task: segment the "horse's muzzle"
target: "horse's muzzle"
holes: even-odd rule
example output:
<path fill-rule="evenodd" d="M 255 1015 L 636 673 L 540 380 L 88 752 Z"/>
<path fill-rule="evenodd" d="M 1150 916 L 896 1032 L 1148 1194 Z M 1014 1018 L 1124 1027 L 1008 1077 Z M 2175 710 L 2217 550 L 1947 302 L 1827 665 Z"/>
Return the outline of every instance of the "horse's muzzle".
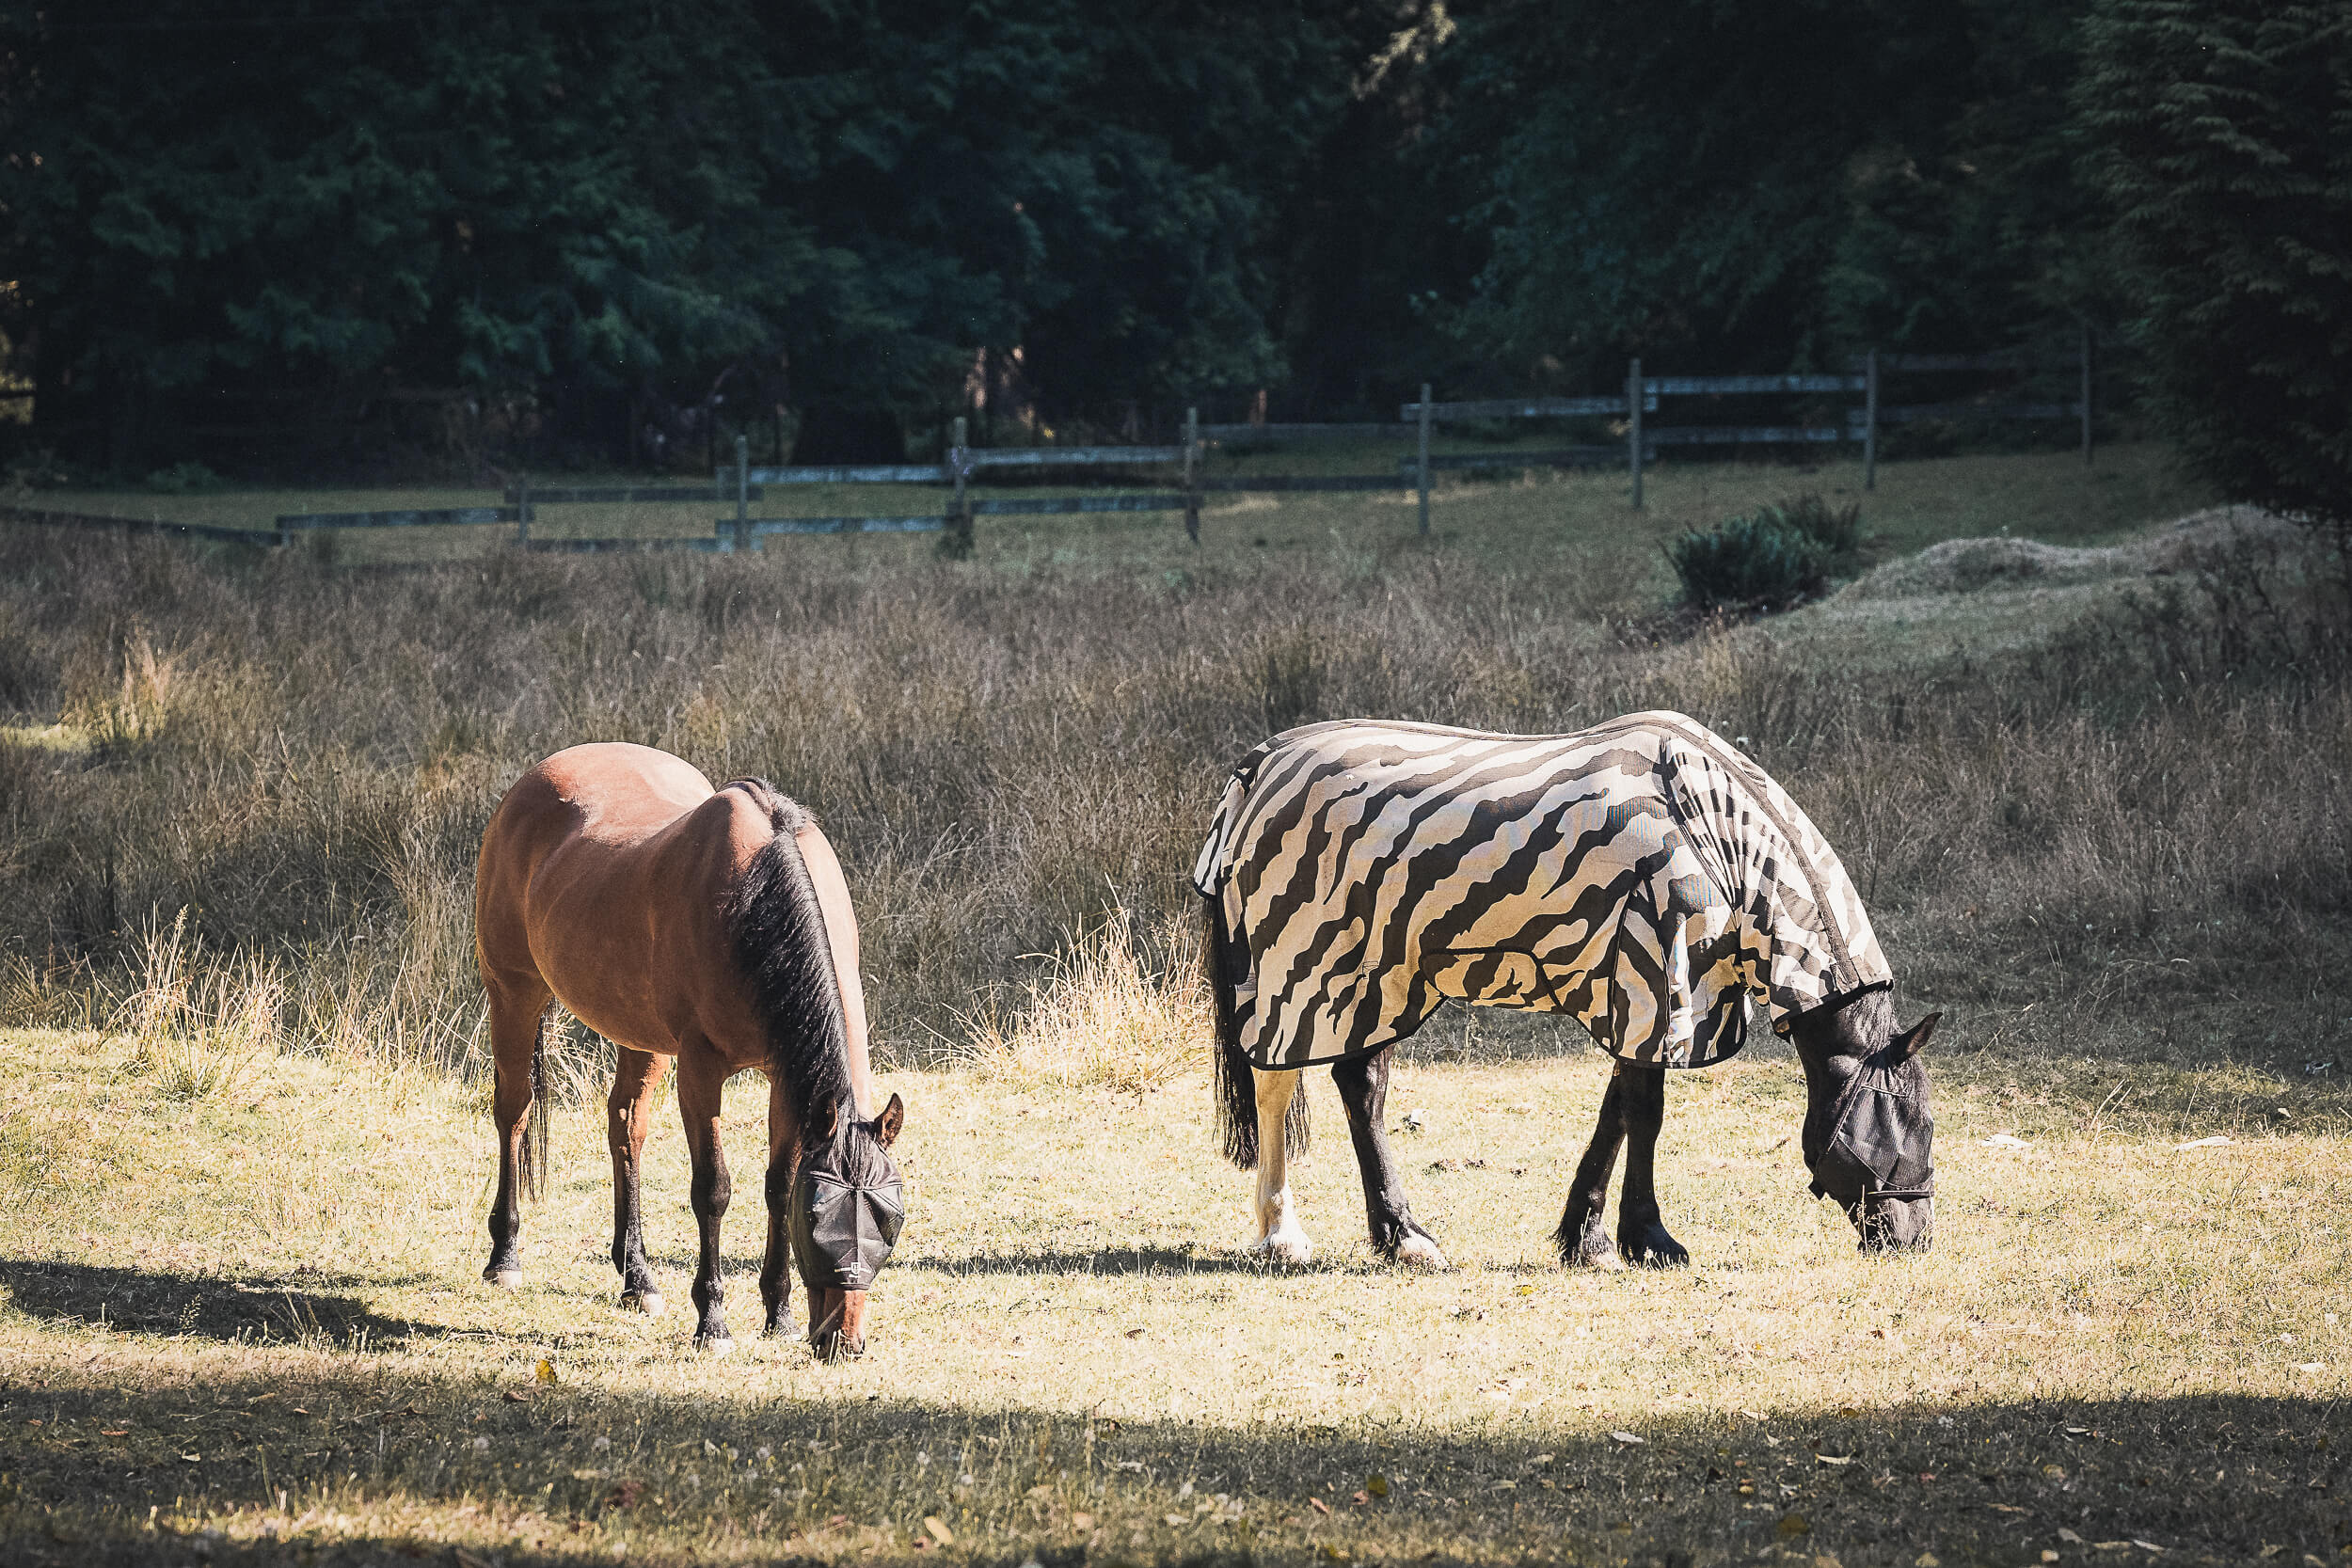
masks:
<path fill-rule="evenodd" d="M 818 1360 L 829 1362 L 862 1357 L 866 1348 L 865 1323 L 867 1291 L 820 1288 L 809 1291 L 810 1345 Z"/>
<path fill-rule="evenodd" d="M 1860 1250 L 1867 1253 L 1914 1253 L 1929 1251 L 1933 1240 L 1933 1212 L 1931 1197 L 1908 1200 L 1892 1200 L 1870 1203 L 1857 1220 Z"/>

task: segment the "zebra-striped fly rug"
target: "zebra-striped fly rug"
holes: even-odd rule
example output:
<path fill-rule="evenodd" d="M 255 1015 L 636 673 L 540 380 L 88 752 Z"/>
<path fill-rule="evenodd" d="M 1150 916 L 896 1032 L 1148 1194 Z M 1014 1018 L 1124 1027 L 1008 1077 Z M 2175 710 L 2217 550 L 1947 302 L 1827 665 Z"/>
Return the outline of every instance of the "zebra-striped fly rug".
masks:
<path fill-rule="evenodd" d="M 1892 982 L 1862 902 L 1835 851 L 1773 779 L 1709 728 L 1677 713 L 1646 711 L 1570 735 L 1523 736 L 1394 722 L 1338 721 L 1291 730 L 1262 744 L 1236 767 L 1193 874 L 1250 970 L 1232 978 L 1239 1045 L 1259 1068 L 1291 1069 L 1374 1053 L 1411 1034 L 1444 999 L 1571 1014 L 1616 1056 L 1652 1066 L 1701 1067 L 1733 1055 L 1745 1040 L 1747 993 L 1762 997 L 1775 1025 L 1827 1000 Z"/>

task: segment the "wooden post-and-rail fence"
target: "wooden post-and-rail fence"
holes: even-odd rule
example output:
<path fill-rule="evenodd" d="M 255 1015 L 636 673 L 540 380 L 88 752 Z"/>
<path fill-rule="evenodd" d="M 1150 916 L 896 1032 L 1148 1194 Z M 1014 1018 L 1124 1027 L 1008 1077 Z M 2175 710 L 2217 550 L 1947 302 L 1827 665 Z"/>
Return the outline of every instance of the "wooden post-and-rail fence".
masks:
<path fill-rule="evenodd" d="M 530 550 L 749 552 L 773 535 L 940 531 L 948 554 L 969 555 L 976 517 L 1181 512 L 1187 540 L 1200 544 L 1202 497 L 1212 493 L 1392 492 L 1403 484 L 1416 495 L 1418 532 L 1429 533 L 1432 480 L 1435 472 L 1628 466 L 1629 505 L 1643 507 L 1645 469 L 1668 447 L 1851 443 L 1859 447 L 1866 489 L 1874 489 L 1882 427 L 1927 420 L 1989 418 L 2042 420 L 2078 418 L 2083 460 L 2093 460 L 2092 341 L 2087 325 L 2077 336 L 2078 396 L 2071 404 L 1996 401 L 1890 405 L 1882 395 L 1886 375 L 2023 371 L 2017 355 L 1865 354 L 1840 374 L 1646 376 L 1633 358 L 1619 395 L 1438 402 L 1424 382 L 1419 401 L 1401 406 L 1398 423 L 1204 425 L 1188 407 L 1178 445 L 976 450 L 967 445 L 965 420 L 957 419 L 941 463 L 752 467 L 745 436 L 738 436 L 732 467 L 715 470 L 708 485 L 545 486 L 520 475 L 496 506 L 280 515 L 267 531 L 4 508 L 0 516 L 14 520 L 157 531 L 250 544 L 288 546 L 298 533 L 328 530 L 513 524 L 516 546 Z M 1412 441 L 1392 474 L 1210 476 L 1203 470 L 1206 447 L 1386 437 Z M 539 507 L 576 504 L 687 503 L 733 502 L 708 537 L 601 538 L 533 537 Z M 1622 420 L 1625 443 L 1478 453 L 1432 453 L 1438 421 L 1592 419 Z M 867 484 L 941 486 L 948 491 L 945 511 L 894 515 L 755 516 L 754 506 L 776 487 Z M 1830 424 L 1739 425 L 1651 423 L 1664 398 L 1806 396 L 1859 393 L 1861 402 Z M 1172 471 L 1173 489 L 976 499 L 971 483 L 984 470 L 1003 476 L 1107 469 Z"/>

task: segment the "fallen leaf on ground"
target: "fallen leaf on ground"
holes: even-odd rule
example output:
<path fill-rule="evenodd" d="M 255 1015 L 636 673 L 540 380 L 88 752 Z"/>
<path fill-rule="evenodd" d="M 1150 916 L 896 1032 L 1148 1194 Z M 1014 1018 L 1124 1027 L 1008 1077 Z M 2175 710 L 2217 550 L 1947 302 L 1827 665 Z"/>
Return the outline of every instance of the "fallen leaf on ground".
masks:
<path fill-rule="evenodd" d="M 1308 1500 L 1311 1507 L 1319 1513 L 1327 1515 L 1332 1512 L 1327 1503 L 1318 1497 L 1311 1497 Z"/>
<path fill-rule="evenodd" d="M 1609 1433 L 1613 1440 L 1622 1445 L 1632 1446 L 1645 1444 L 1645 1439 L 1636 1434 L 1622 1431 L 1613 1431 Z"/>
<path fill-rule="evenodd" d="M 2059 1540 L 2072 1544 L 2084 1544 L 2084 1538 L 2070 1528 L 2062 1528 L 2057 1533 Z"/>
<path fill-rule="evenodd" d="M 2225 1146 L 2231 1144 L 2232 1139 L 2224 1135 L 2214 1135 L 2175 1145 L 2174 1149 L 2178 1151 L 2205 1148 Z"/>
<path fill-rule="evenodd" d="M 1375 1473 L 1368 1477 L 1363 1490 L 1374 1497 L 1384 1498 L 1389 1495 L 1391 1483 L 1383 1474 Z"/>
<path fill-rule="evenodd" d="M 1778 1521 L 1777 1531 L 1782 1537 L 1792 1538 L 1809 1534 L 1811 1527 L 1808 1518 L 1796 1513 L 1785 1515 Z"/>
<path fill-rule="evenodd" d="M 1841 1466 L 1852 1464 L 1854 1455 L 1837 1456 L 1818 1452 L 1814 1455 L 1818 1463 L 1827 1465 Z"/>
<path fill-rule="evenodd" d="M 528 1392 L 510 1388 L 502 1391 L 502 1398 L 506 1402 L 518 1403 L 525 1403 L 530 1402 L 531 1396 Z"/>
<path fill-rule="evenodd" d="M 551 1359 L 542 1357 L 536 1363 L 534 1370 L 537 1381 L 543 1384 L 555 1385 L 559 1380 Z"/>
<path fill-rule="evenodd" d="M 955 1536 L 947 1525 L 936 1516 L 924 1516 L 923 1523 L 926 1531 L 944 1547 L 955 1544 Z"/>

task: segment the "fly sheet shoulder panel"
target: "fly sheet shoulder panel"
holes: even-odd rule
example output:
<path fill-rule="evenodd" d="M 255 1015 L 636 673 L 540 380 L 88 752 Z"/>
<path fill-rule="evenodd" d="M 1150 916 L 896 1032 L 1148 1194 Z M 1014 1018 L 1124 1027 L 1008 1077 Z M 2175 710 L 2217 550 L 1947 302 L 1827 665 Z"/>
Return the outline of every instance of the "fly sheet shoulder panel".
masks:
<path fill-rule="evenodd" d="M 1770 776 L 1705 726 L 1678 714 L 1651 711 L 1567 736 L 1517 736 L 1400 723 L 1344 721 L 1297 728 L 1263 743 L 1235 768 L 1193 876 L 1252 960 L 1234 995 L 1242 1048 L 1259 1067 L 1291 1069 L 1372 1053 L 1411 1034 L 1444 999 L 1571 1014 L 1616 1056 L 1647 1064 L 1698 1068 L 1732 1055 L 1744 1043 L 1746 995 L 1755 993 L 1779 1026 L 1789 1015 L 1892 978 L 1859 898 L 1835 851 Z"/>

